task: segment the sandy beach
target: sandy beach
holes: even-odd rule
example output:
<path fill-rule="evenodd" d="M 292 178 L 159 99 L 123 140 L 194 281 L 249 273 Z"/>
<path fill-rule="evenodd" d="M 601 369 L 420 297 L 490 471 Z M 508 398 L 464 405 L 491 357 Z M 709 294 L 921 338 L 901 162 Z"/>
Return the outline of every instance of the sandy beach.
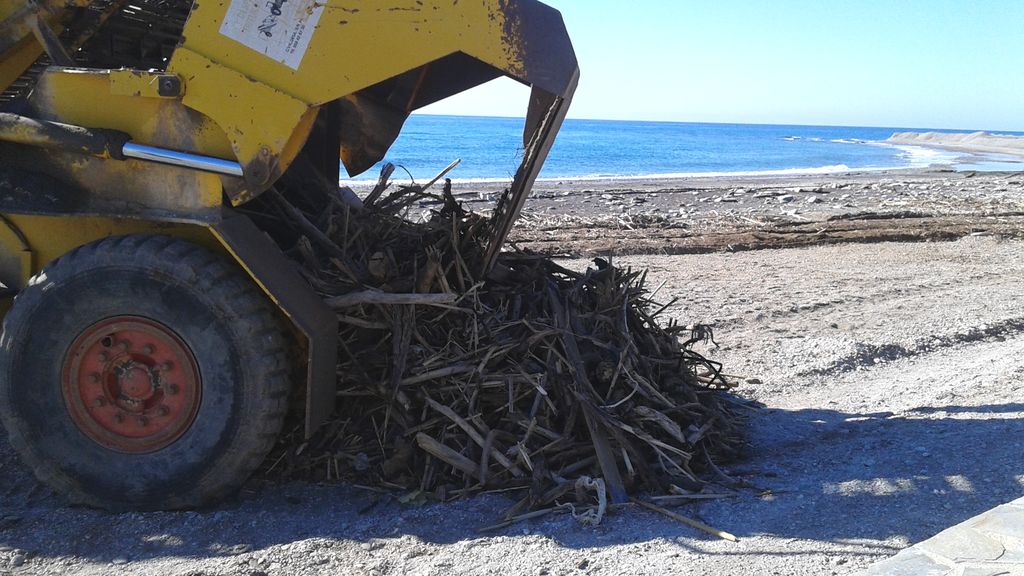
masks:
<path fill-rule="evenodd" d="M 826 175 L 668 178 L 644 178 L 539 180 L 510 239 L 518 246 L 554 255 L 679 254 L 806 246 L 851 242 L 950 240 L 972 234 L 1021 235 L 1024 172 L 957 171 L 948 165 L 923 168 L 851 172 Z M 1024 137 L 985 134 L 897 133 L 887 143 L 956 150 L 977 158 L 993 153 L 1024 159 Z M 452 191 L 471 210 L 486 213 L 494 208 L 496 199 L 507 184 L 456 183 Z M 426 215 L 434 203 L 422 202 L 419 207 Z"/>
<path fill-rule="evenodd" d="M 752 415 L 750 455 L 727 468 L 749 484 L 731 497 L 678 508 L 680 512 L 737 535 L 740 543 L 721 541 L 633 507 L 611 512 L 597 528 L 582 527 L 568 514 L 554 514 L 491 533 L 478 533 L 511 501 L 499 493 L 446 505 L 408 506 L 395 498 L 347 485 L 278 484 L 254 478 L 238 498 L 209 511 L 118 515 L 69 507 L 30 477 L 5 442 L 0 442 L 0 482 L 5 505 L 0 524 L 0 564 L 23 563 L 30 573 L 157 574 L 526 574 L 851 574 L 953 524 L 1020 495 L 1024 482 L 1018 439 L 1024 433 L 1021 376 L 1024 372 L 1024 324 L 1019 303 L 1024 281 L 1024 174 L 954 172 L 944 168 L 810 177 L 541 183 L 512 238 L 518 246 L 564 256 L 566 266 L 584 269 L 594 256 L 614 254 L 620 264 L 649 270 L 648 286 L 660 286 L 667 319 L 714 324 L 716 343 L 700 349 L 742 379 L 741 394 L 765 406 Z M 459 199 L 474 210 L 489 210 L 500 188 L 455 189 Z"/>
<path fill-rule="evenodd" d="M 557 0 L 0 0 L 0 576 L 1024 576 L 1024 77 L 1003 64 L 1024 53 L 1024 0 L 993 2 L 613 2 Z"/>
<path fill-rule="evenodd" d="M 806 246 L 852 242 L 949 240 L 973 234 L 994 234 L 1017 237 L 1024 231 L 1024 197 L 1020 192 L 1024 175 L 1017 173 L 958 172 L 941 168 L 776 178 L 581 181 L 541 182 L 527 204 L 511 239 L 517 246 L 555 255 L 626 254 L 679 254 Z M 473 185 L 473 192 L 463 192 L 458 198 L 475 211 L 491 210 L 501 187 Z"/>

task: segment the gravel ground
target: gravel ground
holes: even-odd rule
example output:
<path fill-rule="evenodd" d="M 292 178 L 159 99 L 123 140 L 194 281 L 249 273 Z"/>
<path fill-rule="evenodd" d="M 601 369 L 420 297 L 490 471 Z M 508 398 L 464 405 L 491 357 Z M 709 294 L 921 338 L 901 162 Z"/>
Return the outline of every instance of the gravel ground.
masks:
<path fill-rule="evenodd" d="M 1024 430 L 1024 241 L 971 236 L 955 242 L 854 244 L 702 255 L 620 257 L 616 263 L 650 268 L 651 287 L 666 282 L 658 295 L 681 297 L 666 313 L 684 321 L 714 322 L 719 348 L 704 351 L 748 379 L 741 392 L 766 406 L 752 417 L 750 456 L 728 468 L 757 487 L 732 498 L 677 509 L 739 537 L 739 543 L 717 540 L 661 516 L 631 507 L 614 511 L 596 528 L 581 527 L 567 515 L 549 516 L 483 535 L 478 529 L 494 522 L 511 500 L 502 494 L 488 495 L 448 505 L 404 506 L 391 497 L 344 485 L 271 485 L 253 480 L 235 500 L 201 512 L 114 514 L 69 507 L 32 479 L 3 441 L 0 450 L 0 574 L 177 575 L 384 574 L 851 574 L 945 528 L 1024 493 L 1024 462 L 1020 440 Z M 584 268 L 587 260 L 574 260 L 569 265 Z"/>
<path fill-rule="evenodd" d="M 780 178 L 734 178 L 605 182 L 571 181 L 555 183 L 541 182 L 509 238 L 520 246 L 553 255 L 628 254 L 680 254 L 794 247 L 851 242 L 952 240 L 974 233 L 988 233 L 1008 237 L 1024 238 L 1024 196 L 1020 195 L 1024 179 L 1020 173 L 974 173 L 932 168 L 886 172 Z M 486 211 L 492 208 L 497 189 L 487 193 L 462 196 L 474 210 Z"/>

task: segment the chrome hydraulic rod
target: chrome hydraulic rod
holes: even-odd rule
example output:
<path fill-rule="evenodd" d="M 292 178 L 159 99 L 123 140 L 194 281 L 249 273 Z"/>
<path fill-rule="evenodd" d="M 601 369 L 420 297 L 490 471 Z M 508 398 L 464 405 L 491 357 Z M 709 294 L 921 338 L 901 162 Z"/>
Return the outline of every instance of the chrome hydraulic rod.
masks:
<path fill-rule="evenodd" d="M 127 142 L 120 151 L 125 157 L 184 167 L 202 171 L 238 177 L 243 177 L 243 170 L 239 163 L 227 160 L 166 149 Z"/>
<path fill-rule="evenodd" d="M 115 130 L 96 129 L 36 119 L 9 113 L 0 113 L 0 141 L 4 141 L 46 148 L 64 150 L 87 154 L 103 158 L 112 158 L 120 160 L 131 158 L 237 177 L 243 177 L 243 170 L 238 162 L 129 142 L 129 135 Z"/>

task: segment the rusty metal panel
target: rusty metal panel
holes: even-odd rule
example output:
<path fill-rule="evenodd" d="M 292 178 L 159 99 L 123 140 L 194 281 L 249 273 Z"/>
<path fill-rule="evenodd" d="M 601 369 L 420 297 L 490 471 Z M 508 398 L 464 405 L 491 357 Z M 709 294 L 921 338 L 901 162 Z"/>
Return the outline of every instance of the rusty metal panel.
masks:
<path fill-rule="evenodd" d="M 213 225 L 212 229 L 224 245 L 277 305 L 290 319 L 307 340 L 306 407 L 305 433 L 308 437 L 329 417 L 334 408 L 336 393 L 337 346 L 338 322 L 335 314 L 299 275 L 294 264 L 286 258 L 274 242 L 254 225 L 248 217 L 234 216 Z"/>
<path fill-rule="evenodd" d="M 485 260 L 481 272 L 485 275 L 489 273 L 496 262 L 501 249 L 527 198 L 546 158 L 553 144 L 558 131 L 565 118 L 571 100 L 550 94 L 538 89 L 534 89 L 526 125 L 529 136 L 526 140 L 523 160 L 516 173 L 510 188 L 500 197 L 493 216 L 489 224 L 490 230 Z"/>

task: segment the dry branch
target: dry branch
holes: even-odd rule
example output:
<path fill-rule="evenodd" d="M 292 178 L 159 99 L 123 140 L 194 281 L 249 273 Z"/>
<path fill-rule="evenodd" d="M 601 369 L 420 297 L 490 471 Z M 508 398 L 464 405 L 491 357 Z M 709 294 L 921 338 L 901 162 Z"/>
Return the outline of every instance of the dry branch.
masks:
<path fill-rule="evenodd" d="M 677 521 L 715 536 L 728 541 L 737 542 L 739 541 L 733 534 L 723 531 L 717 529 L 701 522 L 691 519 L 659 506 L 639 500 L 635 499 L 633 501 L 640 506 L 659 513 Z"/>
<path fill-rule="evenodd" d="M 453 304 L 458 299 L 455 294 L 388 293 L 375 290 L 368 290 L 341 295 L 327 299 L 326 302 L 329 307 L 337 309 L 371 304 L 386 305 L 422 305 L 441 306 Z"/>
<path fill-rule="evenodd" d="M 278 240 L 326 302 L 339 313 L 338 401 L 333 419 L 306 443 L 297 425 L 271 456 L 274 475 L 315 479 L 336 478 L 445 499 L 485 490 L 524 490 L 507 519 L 524 519 L 555 510 L 572 509 L 574 517 L 596 519 L 605 504 L 627 502 L 630 495 L 645 490 L 659 495 L 701 490 L 706 475 L 722 482 L 718 463 L 738 453 L 744 446 L 744 404 L 727 391 L 732 384 L 721 372 L 721 366 L 697 354 L 691 347 L 712 337 L 708 327 L 658 323 L 655 318 L 667 307 L 645 289 L 646 273 L 618 268 L 603 259 L 583 273 L 566 269 L 548 258 L 520 251 L 502 252 L 487 277 L 480 276 L 492 231 L 488 219 L 461 209 L 447 182 L 439 196 L 428 195 L 424 186 L 399 187 L 387 195 L 387 170 L 361 210 L 349 210 L 341 201 L 291 206 L 286 193 L 273 197 L 279 213 L 294 223 L 290 240 Z M 404 218 L 406 209 L 418 203 L 436 208 L 426 221 L 415 223 Z M 601 494 L 572 489 L 586 478 Z M 674 502 L 719 496 L 674 496 Z"/>

